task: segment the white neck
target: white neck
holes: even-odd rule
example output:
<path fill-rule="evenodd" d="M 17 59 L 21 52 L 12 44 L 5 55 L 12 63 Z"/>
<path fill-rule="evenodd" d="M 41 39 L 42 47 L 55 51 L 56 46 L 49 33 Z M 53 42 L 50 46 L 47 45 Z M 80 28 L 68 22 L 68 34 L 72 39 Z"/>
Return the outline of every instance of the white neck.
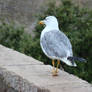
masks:
<path fill-rule="evenodd" d="M 51 25 L 46 26 L 43 30 L 44 31 L 48 32 L 47 31 L 55 30 L 59 30 L 59 29 L 58 25 L 53 25 L 55 26 Z"/>
<path fill-rule="evenodd" d="M 48 25 L 50 26 L 46 26 L 41 33 L 41 39 L 44 35 L 44 33 L 54 30 L 59 30 L 59 27 L 55 25 L 56 26 L 52 26 Z"/>

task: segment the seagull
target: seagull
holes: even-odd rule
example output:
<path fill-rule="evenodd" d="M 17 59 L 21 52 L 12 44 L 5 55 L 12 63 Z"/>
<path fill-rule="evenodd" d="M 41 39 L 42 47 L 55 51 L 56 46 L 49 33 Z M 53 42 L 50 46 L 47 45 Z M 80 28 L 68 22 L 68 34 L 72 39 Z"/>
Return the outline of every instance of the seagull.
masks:
<path fill-rule="evenodd" d="M 85 61 L 85 59 L 77 57 L 74 57 L 73 55 L 72 46 L 70 41 L 66 35 L 61 31 L 60 31 L 57 19 L 55 16 L 49 16 L 47 17 L 43 20 L 38 23 L 40 24 L 44 24 L 45 26 L 46 27 L 42 30 L 40 38 L 40 45 L 42 49 L 42 50 L 47 57 L 51 59 L 52 59 L 52 63 L 53 67 L 52 74 L 53 76 L 57 76 L 58 74 L 57 75 L 58 71 L 58 68 L 60 64 L 60 62 L 64 62 L 66 64 L 70 66 L 74 66 L 75 67 L 77 66 L 75 62 L 73 61 L 77 60 L 81 61 Z M 57 60 L 57 65 L 55 69 L 55 66 L 55 60 Z"/>

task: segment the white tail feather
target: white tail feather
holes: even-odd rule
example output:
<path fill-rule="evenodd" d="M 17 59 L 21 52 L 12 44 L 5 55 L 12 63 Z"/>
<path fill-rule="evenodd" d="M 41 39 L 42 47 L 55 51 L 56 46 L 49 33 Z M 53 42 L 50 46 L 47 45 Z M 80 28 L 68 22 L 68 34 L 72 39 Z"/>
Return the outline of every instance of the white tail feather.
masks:
<path fill-rule="evenodd" d="M 62 58 L 61 60 L 65 63 L 70 66 L 72 66 L 76 67 L 77 66 L 75 62 L 74 63 L 73 65 L 72 62 L 66 58 Z"/>

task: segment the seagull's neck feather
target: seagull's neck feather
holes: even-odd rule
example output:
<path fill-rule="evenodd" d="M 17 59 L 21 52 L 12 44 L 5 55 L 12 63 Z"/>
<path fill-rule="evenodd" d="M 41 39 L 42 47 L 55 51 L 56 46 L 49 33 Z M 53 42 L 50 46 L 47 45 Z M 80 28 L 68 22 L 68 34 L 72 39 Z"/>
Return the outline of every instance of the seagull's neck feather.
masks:
<path fill-rule="evenodd" d="M 47 32 L 49 31 L 54 30 L 59 30 L 58 23 L 59 22 L 51 22 L 53 23 L 48 23 L 48 25 L 46 25 L 46 27 L 42 30 Z"/>
<path fill-rule="evenodd" d="M 41 39 L 47 31 L 48 32 L 55 30 L 59 30 L 59 29 L 58 25 L 52 25 L 54 26 L 49 25 L 45 27 L 41 33 Z"/>
<path fill-rule="evenodd" d="M 50 31 L 55 30 L 59 30 L 59 27 L 57 26 L 47 26 L 42 30 L 47 32 Z"/>

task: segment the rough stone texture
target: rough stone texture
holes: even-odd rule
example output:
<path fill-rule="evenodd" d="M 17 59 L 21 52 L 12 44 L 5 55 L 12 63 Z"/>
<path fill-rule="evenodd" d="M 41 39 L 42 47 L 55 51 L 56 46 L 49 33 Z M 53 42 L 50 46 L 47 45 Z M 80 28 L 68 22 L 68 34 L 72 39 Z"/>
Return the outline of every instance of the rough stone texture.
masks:
<path fill-rule="evenodd" d="M 36 22 L 38 18 L 39 17 L 35 17 L 38 15 L 43 11 L 45 11 L 47 7 L 47 5 L 49 2 L 56 1 L 57 6 L 60 2 L 60 0 L 0 0 L 0 20 L 3 19 L 4 19 L 8 22 L 15 21 L 15 23 L 19 25 L 19 24 L 23 24 L 26 28 L 25 30 L 28 32 L 32 33 L 33 34 L 32 30 L 33 30 L 37 22 Z M 87 7 L 92 8 L 92 0 L 75 0 L 71 0 L 75 3 L 79 3 L 79 1 L 80 1 L 81 5 L 79 6 L 83 6 Z"/>
<path fill-rule="evenodd" d="M 49 90 L 47 89 L 42 88 L 38 87 L 35 85 L 33 84 L 35 83 L 30 83 L 25 79 L 24 79 L 20 76 L 17 75 L 13 72 L 7 71 L 6 69 L 2 68 L 0 68 L 0 92 L 49 92 Z"/>
<path fill-rule="evenodd" d="M 32 31 L 36 24 L 36 22 L 38 18 L 37 16 L 43 11 L 46 10 L 47 4 L 48 2 L 55 1 L 53 0 L 0 0 L 0 20 L 4 20 L 8 22 L 12 22 L 13 21 L 17 24 L 19 25 L 20 24 L 24 25 L 26 28 L 25 30 L 29 32 L 33 32 Z M 55 0 L 58 1 L 60 0 Z"/>
<path fill-rule="evenodd" d="M 36 60 L 30 57 L 13 50 L 5 47 L 1 45 L 0 46 L 0 92 L 92 92 L 92 85 L 83 80 L 82 80 L 75 76 L 59 70 L 59 76 L 53 77 L 51 73 L 52 67 L 49 65 L 44 65 L 43 63 Z"/>
<path fill-rule="evenodd" d="M 0 0 L 0 19 L 3 18 L 9 21 L 10 20 L 15 20 L 21 23 L 25 24 L 29 24 L 33 22 L 35 21 L 33 20 L 37 17 L 35 17 L 38 13 L 39 15 L 40 10 L 43 10 L 41 9 L 45 10 L 47 6 L 48 3 L 52 1 L 56 1 L 58 4 L 60 0 Z M 87 5 L 91 7 L 92 7 L 91 3 L 92 5 L 92 0 L 76 0 L 72 0 L 73 2 L 78 3 L 80 2 L 78 1 L 80 1 L 81 4 L 87 6 Z"/>

